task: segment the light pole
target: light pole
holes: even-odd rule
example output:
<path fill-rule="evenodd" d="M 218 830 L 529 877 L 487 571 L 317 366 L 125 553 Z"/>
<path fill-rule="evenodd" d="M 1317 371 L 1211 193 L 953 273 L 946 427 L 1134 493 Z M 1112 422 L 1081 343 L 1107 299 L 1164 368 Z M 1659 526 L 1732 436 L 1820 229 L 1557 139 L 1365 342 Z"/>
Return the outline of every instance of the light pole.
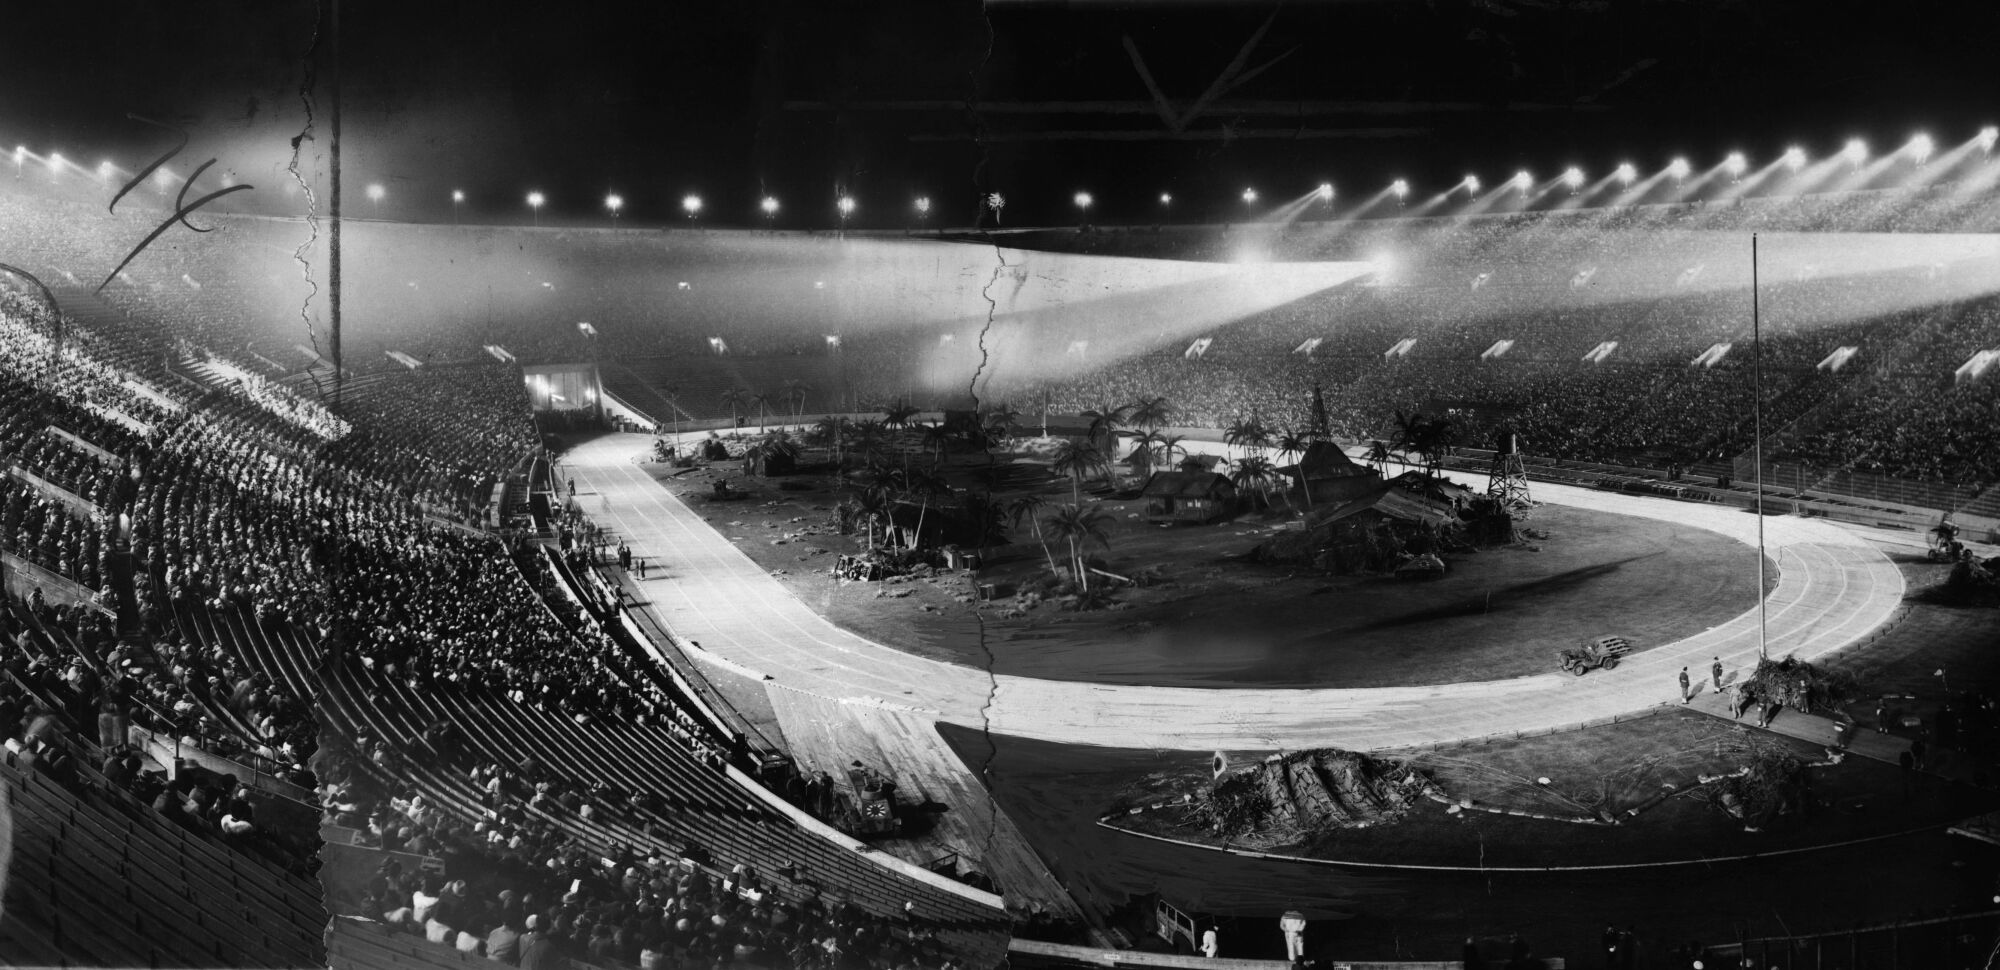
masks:
<path fill-rule="evenodd" d="M 1080 223 L 1087 223 L 1087 213 L 1094 200 L 1092 195 L 1087 191 L 1078 191 L 1072 200 L 1079 210 L 1079 217 Z"/>
<path fill-rule="evenodd" d="M 914 206 L 919 223 L 927 222 L 927 217 L 931 207 L 930 199 L 926 196 L 920 196 L 915 199 Z"/>
<path fill-rule="evenodd" d="M 779 202 L 775 197 L 767 196 L 762 199 L 760 204 L 767 226 L 767 231 L 773 226 L 775 215 L 779 208 Z"/>
<path fill-rule="evenodd" d="M 617 227 L 617 220 L 624 204 L 622 197 L 616 193 L 608 194 L 605 200 L 605 206 L 609 211 L 612 222 L 612 227 L 615 231 Z"/>
<path fill-rule="evenodd" d="M 534 220 L 534 224 L 537 228 L 539 224 L 539 210 L 546 200 L 544 194 L 539 191 L 531 191 L 527 196 L 526 200 L 532 211 Z"/>
<path fill-rule="evenodd" d="M 855 201 L 850 195 L 842 195 L 837 200 L 836 204 L 839 214 L 842 232 L 844 233 L 848 219 L 858 206 Z"/>
<path fill-rule="evenodd" d="M 698 195 L 688 194 L 682 201 L 683 208 L 690 220 L 696 219 L 703 206 L 702 200 Z"/>
<path fill-rule="evenodd" d="M 465 198 L 463 190 L 454 189 L 451 194 L 451 199 L 453 206 L 454 227 L 459 226 L 459 210 Z"/>
<path fill-rule="evenodd" d="M 373 215 L 379 216 L 379 204 L 385 194 L 385 188 L 380 183 L 372 183 L 366 187 L 366 194 L 371 202 Z"/>

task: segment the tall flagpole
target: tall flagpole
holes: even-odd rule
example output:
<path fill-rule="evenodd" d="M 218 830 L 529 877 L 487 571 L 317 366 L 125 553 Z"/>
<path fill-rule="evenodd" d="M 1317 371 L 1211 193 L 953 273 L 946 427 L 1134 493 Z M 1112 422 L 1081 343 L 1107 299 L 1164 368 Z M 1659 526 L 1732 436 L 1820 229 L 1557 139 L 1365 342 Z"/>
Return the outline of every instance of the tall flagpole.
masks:
<path fill-rule="evenodd" d="M 1767 618 L 1764 493 L 1762 474 L 1764 463 L 1762 447 L 1762 362 L 1760 312 L 1758 286 L 1758 234 L 1752 233 L 1753 366 L 1753 432 L 1755 439 L 1753 450 L 1754 471 L 1753 478 L 1756 491 L 1756 505 L 1758 549 L 1758 605 L 1759 609 L 1758 642 L 1760 659 L 1768 659 L 1767 634 Z"/>

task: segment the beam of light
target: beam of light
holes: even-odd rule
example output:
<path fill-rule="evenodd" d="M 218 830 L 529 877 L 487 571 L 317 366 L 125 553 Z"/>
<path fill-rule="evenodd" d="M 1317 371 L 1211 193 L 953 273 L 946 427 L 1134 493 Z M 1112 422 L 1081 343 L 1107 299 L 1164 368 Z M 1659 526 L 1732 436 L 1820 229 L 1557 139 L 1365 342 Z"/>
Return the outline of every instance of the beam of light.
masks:
<path fill-rule="evenodd" d="M 1782 158 L 1771 162 L 1753 172 L 1746 174 L 1740 172 L 1733 175 L 1731 180 L 1713 200 L 1720 203 L 1730 203 L 1750 195 L 1767 182 L 1789 172 Z M 1723 218 L 1727 210 L 1715 207 L 1696 221 L 1702 224 L 1708 217 Z"/>
<path fill-rule="evenodd" d="M 1636 182 L 1624 185 L 1621 191 L 1608 202 L 1609 206 L 1618 207 L 1636 204 L 1655 190 L 1671 177 L 1670 171 L 1665 168 Z"/>

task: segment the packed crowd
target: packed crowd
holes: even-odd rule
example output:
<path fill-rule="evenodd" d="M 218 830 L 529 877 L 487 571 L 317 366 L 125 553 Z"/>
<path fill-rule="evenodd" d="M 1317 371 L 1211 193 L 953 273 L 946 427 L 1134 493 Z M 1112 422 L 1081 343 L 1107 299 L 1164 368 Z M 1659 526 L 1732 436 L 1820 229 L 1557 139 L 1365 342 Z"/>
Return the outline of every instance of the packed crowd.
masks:
<path fill-rule="evenodd" d="M 360 738 L 375 754 L 364 758 L 360 750 L 320 760 L 327 811 L 335 823 L 367 828 L 385 846 L 444 859 L 444 872 L 413 871 L 392 858 L 381 865 L 360 890 L 356 914 L 507 965 L 548 968 L 560 956 L 607 966 L 640 968 L 753 966 L 799 968 L 951 968 L 953 958 L 934 940 L 934 929 L 913 918 L 887 920 L 795 884 L 799 871 L 787 863 L 768 876 L 742 864 L 721 871 L 699 845 L 671 855 L 622 847 L 610 858 L 578 841 L 557 819 L 570 815 L 587 819 L 657 800 L 648 792 L 623 793 L 598 784 L 583 790 L 530 759 L 516 766 L 474 765 L 468 778 L 483 794 L 484 816 L 469 822 L 394 780 L 400 777 L 384 748 Z M 452 747 L 447 728 L 430 738 L 437 747 Z M 789 892 L 770 881 L 771 874 L 787 881 Z"/>

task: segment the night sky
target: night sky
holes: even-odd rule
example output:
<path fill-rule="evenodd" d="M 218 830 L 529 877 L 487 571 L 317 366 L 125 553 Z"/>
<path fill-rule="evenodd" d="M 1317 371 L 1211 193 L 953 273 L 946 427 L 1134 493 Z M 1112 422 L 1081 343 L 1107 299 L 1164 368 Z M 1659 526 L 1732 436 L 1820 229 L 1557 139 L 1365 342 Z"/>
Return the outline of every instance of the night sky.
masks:
<path fill-rule="evenodd" d="M 933 197 L 932 224 L 969 223 L 980 191 L 1006 192 L 1008 224 L 1074 222 L 1071 193 L 1089 189 L 1099 221 L 1153 221 L 1160 191 L 1172 191 L 1180 219 L 1227 219 L 1244 185 L 1286 199 L 1327 180 L 1357 193 L 1401 176 L 1433 192 L 1474 171 L 1495 182 L 1521 167 L 1548 174 L 1574 163 L 1595 174 L 1629 158 L 1649 172 L 1682 152 L 1705 165 L 1738 148 L 1763 161 L 1794 142 L 1823 155 L 1854 134 L 1891 148 L 1922 128 L 1950 147 L 2000 118 L 2000 73 L 1990 53 L 2000 34 L 2000 5 L 1931 3 L 1487 0 L 1230 3 L 993 2 L 963 0 L 542 4 L 347 0 L 340 9 L 344 181 L 353 215 L 422 221 L 451 219 L 450 190 L 464 189 L 466 219 L 525 222 L 528 189 L 549 195 L 544 221 L 601 222 L 606 192 L 620 193 L 633 223 L 679 220 L 682 195 L 700 192 L 708 224 L 761 225 L 755 204 L 766 192 L 781 199 L 781 227 L 831 226 L 839 193 L 857 197 L 856 225 L 897 227 L 913 220 L 910 198 Z M 316 67 L 316 127 L 304 150 L 322 158 L 328 146 L 329 6 L 308 2 L 11 4 L 0 42 L 0 145 L 137 168 L 174 144 L 173 135 L 125 119 L 130 112 L 186 126 L 194 138 L 180 171 L 207 157 L 259 188 L 229 201 L 242 211 L 295 212 L 303 203 L 277 176 L 306 117 L 298 89 Z M 1259 70 L 1172 132 L 1135 66 L 1128 37 L 1175 115 L 1184 114 L 1262 26 L 1238 74 Z M 379 208 L 361 197 L 370 182 L 386 188 Z"/>

